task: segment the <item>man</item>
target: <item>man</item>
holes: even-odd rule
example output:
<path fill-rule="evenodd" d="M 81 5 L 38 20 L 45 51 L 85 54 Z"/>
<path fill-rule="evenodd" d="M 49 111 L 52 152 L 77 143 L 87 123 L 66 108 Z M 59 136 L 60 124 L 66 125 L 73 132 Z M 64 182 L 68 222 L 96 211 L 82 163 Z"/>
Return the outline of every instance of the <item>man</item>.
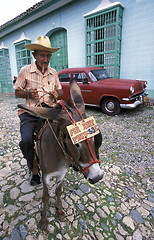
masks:
<path fill-rule="evenodd" d="M 60 49 L 58 48 L 52 48 L 49 38 L 46 36 L 41 36 L 36 39 L 34 44 L 25 45 L 26 48 L 33 51 L 32 54 L 36 61 L 32 64 L 25 66 L 21 69 L 15 84 L 15 93 L 16 97 L 22 98 L 26 98 L 26 105 L 35 106 L 52 107 L 57 98 L 59 98 L 62 94 L 62 88 L 60 83 L 58 77 L 56 70 L 48 66 L 49 64 L 52 53 Z M 20 120 L 20 124 L 21 140 L 19 145 L 24 157 L 27 161 L 27 163 L 31 176 L 30 184 L 33 186 L 40 184 L 40 176 L 34 172 L 33 164 L 34 154 L 34 140 L 33 135 L 35 127 L 38 122 L 39 118 L 29 114 L 23 110 L 19 109 L 18 112 Z"/>
<path fill-rule="evenodd" d="M 17 78 L 18 77 L 14 76 L 13 81 L 13 85 L 15 85 Z"/>

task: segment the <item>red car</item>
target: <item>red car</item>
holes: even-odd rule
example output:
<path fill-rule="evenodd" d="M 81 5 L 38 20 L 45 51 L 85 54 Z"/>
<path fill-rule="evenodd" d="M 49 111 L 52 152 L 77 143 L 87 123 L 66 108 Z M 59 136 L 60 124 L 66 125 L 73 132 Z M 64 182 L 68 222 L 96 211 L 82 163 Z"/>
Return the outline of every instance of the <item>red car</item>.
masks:
<path fill-rule="evenodd" d="M 64 93 L 62 97 L 65 102 L 69 95 L 69 83 L 71 79 L 75 77 L 79 86 L 80 86 L 81 90 L 84 100 L 85 104 L 88 105 L 99 106 L 104 113 L 110 115 L 116 115 L 120 113 L 121 108 L 132 109 L 143 103 L 144 96 L 147 95 L 145 91 L 147 86 L 147 82 L 145 81 L 134 80 L 122 79 L 111 78 L 106 70 L 106 69 L 98 67 L 82 67 L 78 68 L 72 68 L 64 69 L 58 72 L 59 77 Z"/>

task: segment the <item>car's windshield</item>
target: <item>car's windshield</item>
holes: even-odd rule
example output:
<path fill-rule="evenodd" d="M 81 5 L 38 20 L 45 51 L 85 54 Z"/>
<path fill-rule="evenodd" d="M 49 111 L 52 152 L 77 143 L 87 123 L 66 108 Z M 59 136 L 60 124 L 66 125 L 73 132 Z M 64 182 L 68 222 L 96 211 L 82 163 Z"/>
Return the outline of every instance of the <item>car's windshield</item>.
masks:
<path fill-rule="evenodd" d="M 110 77 L 107 71 L 105 70 L 107 69 L 94 69 L 96 70 L 91 70 L 91 72 L 89 72 L 89 76 L 91 77 L 92 81 L 98 81 L 103 79 L 110 78 Z"/>

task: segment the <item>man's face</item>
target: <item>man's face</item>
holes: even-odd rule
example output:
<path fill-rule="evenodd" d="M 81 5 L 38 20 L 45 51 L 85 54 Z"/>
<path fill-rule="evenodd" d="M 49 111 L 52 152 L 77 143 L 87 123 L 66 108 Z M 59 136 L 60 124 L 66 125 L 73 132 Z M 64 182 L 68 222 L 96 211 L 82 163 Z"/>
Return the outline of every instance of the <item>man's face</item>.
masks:
<path fill-rule="evenodd" d="M 52 54 L 51 53 L 47 51 L 37 50 L 38 51 L 34 51 L 33 54 L 33 55 L 36 60 L 37 67 L 42 71 L 42 69 L 46 70 L 49 64 L 50 60 Z"/>

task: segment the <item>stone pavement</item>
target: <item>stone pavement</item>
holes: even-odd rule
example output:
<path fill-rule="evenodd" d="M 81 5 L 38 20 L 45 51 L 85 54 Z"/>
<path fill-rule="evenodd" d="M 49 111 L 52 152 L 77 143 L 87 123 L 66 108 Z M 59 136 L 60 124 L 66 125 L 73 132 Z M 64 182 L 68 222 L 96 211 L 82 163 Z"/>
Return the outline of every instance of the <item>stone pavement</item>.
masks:
<path fill-rule="evenodd" d="M 102 159 L 102 167 L 104 170 L 104 178 L 98 183 L 92 186 L 84 179 L 82 175 L 70 169 L 64 181 L 63 188 L 64 188 L 62 196 L 65 215 L 64 221 L 60 222 L 56 219 L 54 205 L 55 200 L 54 189 L 54 178 L 51 182 L 51 196 L 50 203 L 47 214 L 49 223 L 48 226 L 49 233 L 47 234 L 40 230 L 38 224 L 40 216 L 42 189 L 42 185 L 35 187 L 30 186 L 28 180 L 28 174 L 26 164 L 18 147 L 18 143 L 20 139 L 19 128 L 19 120 L 17 116 L 16 109 L 17 104 L 22 101 L 12 96 L 0 96 L 0 142 L 1 140 L 0 152 L 0 240 L 97 240 L 154 240 L 154 186 L 152 174 L 153 160 L 154 150 L 147 150 L 146 155 L 148 158 L 148 164 L 152 163 L 148 171 L 138 171 L 131 162 L 124 161 L 121 165 L 115 161 L 111 161 L 111 156 L 106 157 L 107 151 L 107 145 L 105 151 L 105 139 L 101 147 L 100 161 Z M 110 117 L 98 112 L 87 110 L 88 114 L 98 118 L 97 124 L 103 127 L 103 123 L 114 126 L 116 117 Z M 121 121 L 126 121 L 125 115 L 120 115 L 118 119 L 124 118 Z M 147 113 L 153 116 L 153 110 L 151 107 Z M 116 157 L 115 147 L 116 138 L 112 149 Z M 141 144 L 146 144 L 147 135 L 144 140 Z M 121 152 L 122 156 L 127 156 L 127 153 Z M 137 156 L 141 155 L 141 152 L 136 152 Z M 130 113 L 128 123 L 132 118 Z M 139 114 L 136 109 L 136 113 L 140 118 Z M 127 134 L 129 134 L 129 128 L 127 124 L 128 130 Z M 152 139 L 150 139 L 152 145 L 153 144 Z"/>

